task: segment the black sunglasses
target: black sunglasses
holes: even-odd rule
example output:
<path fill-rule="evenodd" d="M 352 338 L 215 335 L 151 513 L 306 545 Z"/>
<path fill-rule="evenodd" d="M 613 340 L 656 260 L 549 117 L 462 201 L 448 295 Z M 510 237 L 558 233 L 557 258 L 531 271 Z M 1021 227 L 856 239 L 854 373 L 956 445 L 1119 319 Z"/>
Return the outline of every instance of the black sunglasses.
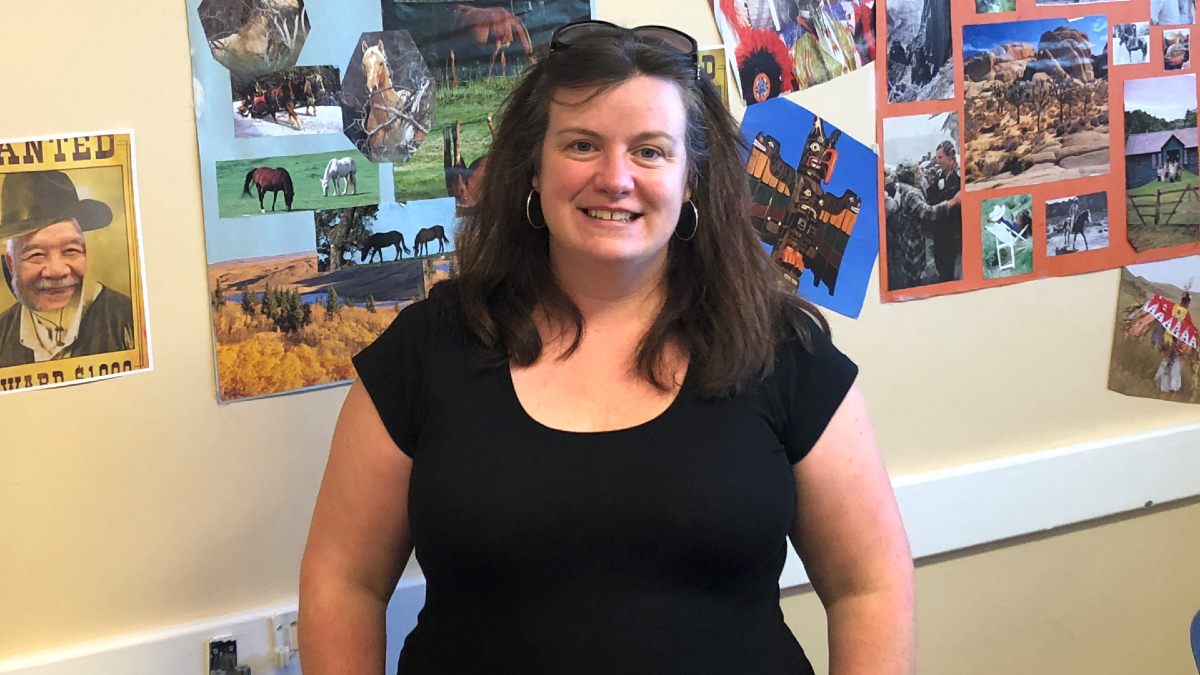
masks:
<path fill-rule="evenodd" d="M 583 20 L 566 24 L 555 29 L 551 37 L 549 49 L 550 53 L 567 49 L 579 41 L 599 37 L 619 37 L 624 31 L 631 31 L 644 41 L 690 57 L 693 65 L 697 67 L 697 79 L 699 79 L 698 60 L 698 43 L 689 35 L 676 29 L 659 25 L 645 25 L 628 29 L 603 20 Z"/>

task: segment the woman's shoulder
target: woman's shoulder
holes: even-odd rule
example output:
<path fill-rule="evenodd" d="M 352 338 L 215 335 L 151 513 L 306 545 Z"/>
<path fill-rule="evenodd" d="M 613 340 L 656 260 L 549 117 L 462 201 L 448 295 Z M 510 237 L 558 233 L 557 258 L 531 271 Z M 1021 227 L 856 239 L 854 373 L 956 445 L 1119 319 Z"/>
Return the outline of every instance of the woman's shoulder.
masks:
<path fill-rule="evenodd" d="M 828 322 L 817 310 L 797 303 L 786 303 L 780 323 L 781 336 L 776 345 L 775 362 L 776 377 L 792 381 L 807 379 L 814 372 L 832 374 L 828 371 L 840 371 L 843 377 L 853 378 L 858 366 L 834 344 Z"/>
<path fill-rule="evenodd" d="M 780 349 L 801 349 L 812 353 L 817 341 L 830 341 L 830 327 L 827 321 L 817 308 L 810 306 L 803 302 L 790 301 L 783 303 L 778 321 L 780 335 L 778 343 Z"/>
<path fill-rule="evenodd" d="M 456 293 L 449 284 L 443 282 L 436 285 L 422 298 L 408 304 L 401 309 L 393 323 L 404 330 L 444 330 L 451 329 L 462 324 L 461 312 Z"/>
<path fill-rule="evenodd" d="M 401 307 L 395 317 L 383 332 L 375 339 L 374 344 L 386 349 L 402 347 L 409 349 L 420 349 L 443 341 L 456 330 L 453 311 L 448 307 L 445 301 L 433 293 L 428 297 L 419 299 Z"/>

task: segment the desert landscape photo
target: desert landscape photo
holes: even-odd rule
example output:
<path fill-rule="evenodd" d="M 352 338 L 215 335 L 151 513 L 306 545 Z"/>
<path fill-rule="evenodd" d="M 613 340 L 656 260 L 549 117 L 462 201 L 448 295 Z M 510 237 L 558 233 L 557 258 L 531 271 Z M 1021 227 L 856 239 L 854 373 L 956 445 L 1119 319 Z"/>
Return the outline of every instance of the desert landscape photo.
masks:
<path fill-rule="evenodd" d="M 964 26 L 964 179 L 969 191 L 1049 182 L 1107 173 L 1110 169 L 1107 29 L 1107 17 L 1090 16 L 1072 20 L 1051 19 Z"/>

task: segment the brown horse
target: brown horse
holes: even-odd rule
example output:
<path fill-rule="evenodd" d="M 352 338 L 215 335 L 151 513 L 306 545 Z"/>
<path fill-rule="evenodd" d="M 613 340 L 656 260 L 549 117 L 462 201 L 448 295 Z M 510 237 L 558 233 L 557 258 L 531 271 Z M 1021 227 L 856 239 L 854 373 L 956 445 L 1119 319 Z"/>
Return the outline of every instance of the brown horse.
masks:
<path fill-rule="evenodd" d="M 500 59 L 501 71 L 502 76 L 507 76 L 507 65 L 504 50 L 510 46 L 515 38 L 521 42 L 525 53 L 531 64 L 537 63 L 528 33 L 521 20 L 502 7 L 473 7 L 465 5 L 456 5 L 454 10 L 457 16 L 459 26 L 466 29 L 474 43 L 482 47 L 494 43 L 494 47 L 489 64 L 488 79 L 492 77 L 497 55 Z"/>
<path fill-rule="evenodd" d="M 306 114 L 311 117 L 316 115 L 316 96 L 314 92 L 312 82 L 310 78 L 305 78 L 303 91 L 305 98 L 305 106 Z"/>
<path fill-rule="evenodd" d="M 444 252 L 444 245 L 450 242 L 446 236 L 442 225 L 434 225 L 427 228 L 423 228 L 418 231 L 414 237 L 413 252 L 414 257 L 418 257 L 422 255 L 429 255 L 428 250 L 428 243 L 437 240 L 439 248 L 439 254 Z"/>
<path fill-rule="evenodd" d="M 288 122 L 298 130 L 302 131 L 304 127 L 295 110 L 295 97 L 290 80 L 286 85 L 286 93 L 284 85 L 264 87 L 256 84 L 256 94 L 252 97 L 248 94 L 244 97 L 238 109 L 239 114 L 256 118 L 264 118 L 269 115 L 274 123 L 278 123 L 277 112 L 287 111 Z"/>
<path fill-rule="evenodd" d="M 467 166 L 461 154 L 460 143 L 461 123 L 456 119 L 454 125 L 444 128 L 444 174 L 448 196 L 455 197 L 456 215 L 461 215 L 477 202 L 487 162 L 487 155 L 480 156 Z M 491 122 L 489 113 L 489 127 Z"/>
<path fill-rule="evenodd" d="M 280 190 L 284 193 L 286 210 L 291 211 L 294 192 L 292 180 L 287 170 L 281 167 L 272 168 L 266 167 L 256 167 L 248 172 L 245 178 L 243 196 L 250 196 L 250 186 L 252 182 L 257 188 L 260 205 L 260 212 L 265 213 L 264 199 L 265 193 L 269 191 L 273 193 L 272 211 L 274 211 Z"/>
<path fill-rule="evenodd" d="M 375 45 L 370 45 L 364 40 L 361 44 L 363 53 L 362 62 L 368 98 L 364 127 L 366 134 L 366 154 L 375 161 L 385 156 L 403 161 L 412 155 L 428 133 L 427 129 L 412 116 L 420 108 L 421 100 L 428 89 L 429 81 L 422 83 L 416 93 L 394 86 L 385 48 L 382 39 Z M 394 150 L 397 157 L 389 157 Z"/>

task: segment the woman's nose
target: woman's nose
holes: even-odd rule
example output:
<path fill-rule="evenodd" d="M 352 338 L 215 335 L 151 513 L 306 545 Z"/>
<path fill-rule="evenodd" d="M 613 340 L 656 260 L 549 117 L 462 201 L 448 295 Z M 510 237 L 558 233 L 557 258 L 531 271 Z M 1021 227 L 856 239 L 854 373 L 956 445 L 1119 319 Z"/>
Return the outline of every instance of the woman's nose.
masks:
<path fill-rule="evenodd" d="M 633 174 L 627 157 L 622 153 L 606 153 L 599 163 L 595 180 L 598 189 L 608 194 L 622 196 L 632 191 L 633 185 Z"/>

